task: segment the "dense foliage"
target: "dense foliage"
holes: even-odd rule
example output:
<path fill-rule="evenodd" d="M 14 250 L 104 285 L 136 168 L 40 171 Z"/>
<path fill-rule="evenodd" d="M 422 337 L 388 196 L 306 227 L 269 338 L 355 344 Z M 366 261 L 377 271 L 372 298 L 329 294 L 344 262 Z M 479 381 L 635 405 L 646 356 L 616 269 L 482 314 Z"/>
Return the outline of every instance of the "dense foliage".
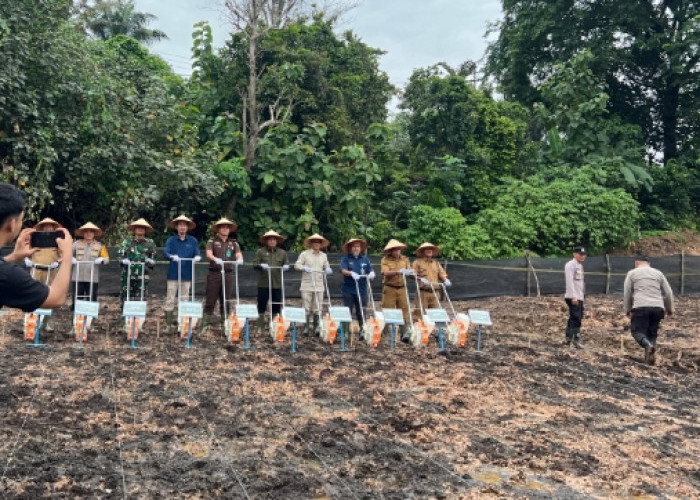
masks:
<path fill-rule="evenodd" d="M 368 46 L 350 31 L 338 35 L 335 17 L 319 11 L 265 10 L 264 6 L 284 7 L 286 1 L 236 0 L 229 7 L 254 6 L 234 23 L 225 47 L 215 48 L 206 22 L 193 26 L 193 76 L 185 82 L 143 46 L 166 35 L 146 27 L 152 16 L 136 11 L 132 1 L 29 0 L 0 3 L 0 180 L 21 186 L 31 196 L 26 216 L 30 221 L 49 215 L 74 228 L 90 219 L 107 230 L 109 241 L 120 239 L 128 219 L 145 216 L 157 229 L 157 243 L 165 241 L 167 220 L 184 211 L 199 223 L 196 236 L 204 237 L 208 223 L 224 214 L 239 222 L 238 237 L 245 249 L 253 248 L 260 234 L 272 228 L 288 236 L 288 247 L 299 248 L 304 237 L 317 230 L 329 237 L 335 250 L 350 236 L 366 237 L 375 253 L 391 237 L 401 238 L 413 248 L 426 240 L 440 245 L 450 258 L 495 258 L 521 255 L 526 249 L 540 255 L 567 255 L 572 245 L 582 243 L 596 251 L 627 244 L 642 230 L 697 228 L 700 205 L 700 161 L 698 157 L 698 2 L 651 2 L 640 2 L 503 1 L 505 17 L 489 50 L 487 67 L 498 88 L 476 84 L 477 65 L 468 61 L 455 69 L 443 63 L 415 70 L 401 95 L 399 115 L 387 122 L 387 104 L 396 91 L 377 62 L 382 51 Z"/>

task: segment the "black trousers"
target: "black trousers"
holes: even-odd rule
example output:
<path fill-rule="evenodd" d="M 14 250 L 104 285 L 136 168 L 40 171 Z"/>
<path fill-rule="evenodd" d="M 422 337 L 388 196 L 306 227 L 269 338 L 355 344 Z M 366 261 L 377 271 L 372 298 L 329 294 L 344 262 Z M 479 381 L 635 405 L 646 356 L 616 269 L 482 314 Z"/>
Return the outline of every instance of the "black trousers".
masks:
<path fill-rule="evenodd" d="M 631 331 L 633 338 L 637 341 L 640 346 L 645 347 L 645 340 L 648 340 L 651 344 L 655 346 L 659 327 L 661 321 L 665 316 L 665 309 L 658 307 L 639 307 L 631 310 Z"/>
<path fill-rule="evenodd" d="M 98 287 L 98 283 L 92 283 L 92 293 L 90 297 L 90 282 L 77 282 L 77 295 L 75 291 L 76 287 L 74 286 L 72 287 L 73 293 L 73 302 L 71 306 L 71 311 L 75 311 L 75 300 L 82 300 L 97 301 Z"/>
<path fill-rule="evenodd" d="M 567 323 L 567 337 L 572 336 L 576 334 L 580 331 L 582 319 L 584 311 L 584 304 L 582 300 L 579 300 L 575 306 L 572 302 L 572 299 L 566 298 L 565 300 L 569 310 L 569 317 Z"/>
<path fill-rule="evenodd" d="M 273 316 L 281 312 L 281 289 L 272 288 L 270 293 L 270 288 L 258 288 L 257 304 L 258 314 L 265 314 L 270 296 L 271 296 L 273 304 L 271 304 L 271 310 Z"/>
<path fill-rule="evenodd" d="M 207 275 L 206 286 L 206 295 L 205 304 L 203 310 L 204 314 L 211 315 L 213 312 L 217 302 L 219 302 L 219 312 L 223 318 L 223 307 L 222 278 L 220 272 L 214 272 L 210 271 Z M 226 299 L 229 304 L 235 303 L 235 295 L 233 295 L 234 279 L 232 272 L 225 273 L 226 289 Z M 230 307 L 226 311 L 231 312 Z"/>
<path fill-rule="evenodd" d="M 355 294 L 343 293 L 343 305 L 349 308 L 352 316 L 354 308 L 354 314 L 361 328 L 364 324 L 363 317 L 366 317 L 366 309 L 368 298 L 367 296 L 359 296 Z"/>

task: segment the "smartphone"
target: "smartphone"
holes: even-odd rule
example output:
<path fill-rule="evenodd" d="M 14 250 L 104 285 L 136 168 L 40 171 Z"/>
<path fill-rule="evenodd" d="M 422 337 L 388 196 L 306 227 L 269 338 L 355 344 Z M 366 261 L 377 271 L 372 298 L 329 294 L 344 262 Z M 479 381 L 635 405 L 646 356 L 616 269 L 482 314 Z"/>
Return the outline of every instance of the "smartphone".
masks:
<path fill-rule="evenodd" d="M 38 248 L 44 248 L 57 247 L 56 238 L 64 238 L 64 233 L 60 231 L 40 232 L 38 231 L 31 234 L 30 238 L 30 243 L 31 247 Z"/>

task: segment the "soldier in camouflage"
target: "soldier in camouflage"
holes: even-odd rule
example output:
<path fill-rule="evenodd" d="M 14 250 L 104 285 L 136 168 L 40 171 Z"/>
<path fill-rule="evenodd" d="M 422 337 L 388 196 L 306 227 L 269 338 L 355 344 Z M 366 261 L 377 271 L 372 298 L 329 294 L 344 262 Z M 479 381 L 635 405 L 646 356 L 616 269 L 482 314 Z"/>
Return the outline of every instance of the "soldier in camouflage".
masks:
<path fill-rule="evenodd" d="M 123 241 L 118 250 L 121 267 L 121 297 L 122 307 L 127 298 L 127 291 L 130 300 L 145 300 L 147 295 L 149 277 L 147 272 L 155 266 L 156 246 L 152 239 L 146 238 L 145 235 L 154 231 L 152 227 L 145 219 L 141 218 L 127 225 L 129 230 L 133 232 L 134 236 Z M 142 281 L 142 273 L 146 273 L 143 277 L 143 290 L 141 289 Z"/>

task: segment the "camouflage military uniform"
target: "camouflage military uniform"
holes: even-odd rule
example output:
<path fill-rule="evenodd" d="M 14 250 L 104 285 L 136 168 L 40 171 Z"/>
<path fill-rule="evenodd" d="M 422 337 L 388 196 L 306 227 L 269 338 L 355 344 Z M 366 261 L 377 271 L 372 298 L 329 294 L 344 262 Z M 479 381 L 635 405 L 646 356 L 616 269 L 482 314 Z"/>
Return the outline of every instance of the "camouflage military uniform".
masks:
<path fill-rule="evenodd" d="M 132 262 L 129 267 L 121 263 L 121 298 L 122 304 L 127 298 L 127 286 L 129 286 L 129 296 L 130 300 L 141 300 L 141 291 L 142 273 L 145 271 L 143 296 L 145 301 L 147 296 L 149 279 L 148 272 L 148 268 L 153 268 L 153 265 L 144 264 L 146 259 L 155 259 L 156 251 L 156 247 L 152 239 L 146 238 L 138 240 L 135 238 L 129 238 L 120 245 L 118 250 L 119 260 L 128 259 Z M 131 267 L 130 283 L 127 285 L 128 268 Z"/>

